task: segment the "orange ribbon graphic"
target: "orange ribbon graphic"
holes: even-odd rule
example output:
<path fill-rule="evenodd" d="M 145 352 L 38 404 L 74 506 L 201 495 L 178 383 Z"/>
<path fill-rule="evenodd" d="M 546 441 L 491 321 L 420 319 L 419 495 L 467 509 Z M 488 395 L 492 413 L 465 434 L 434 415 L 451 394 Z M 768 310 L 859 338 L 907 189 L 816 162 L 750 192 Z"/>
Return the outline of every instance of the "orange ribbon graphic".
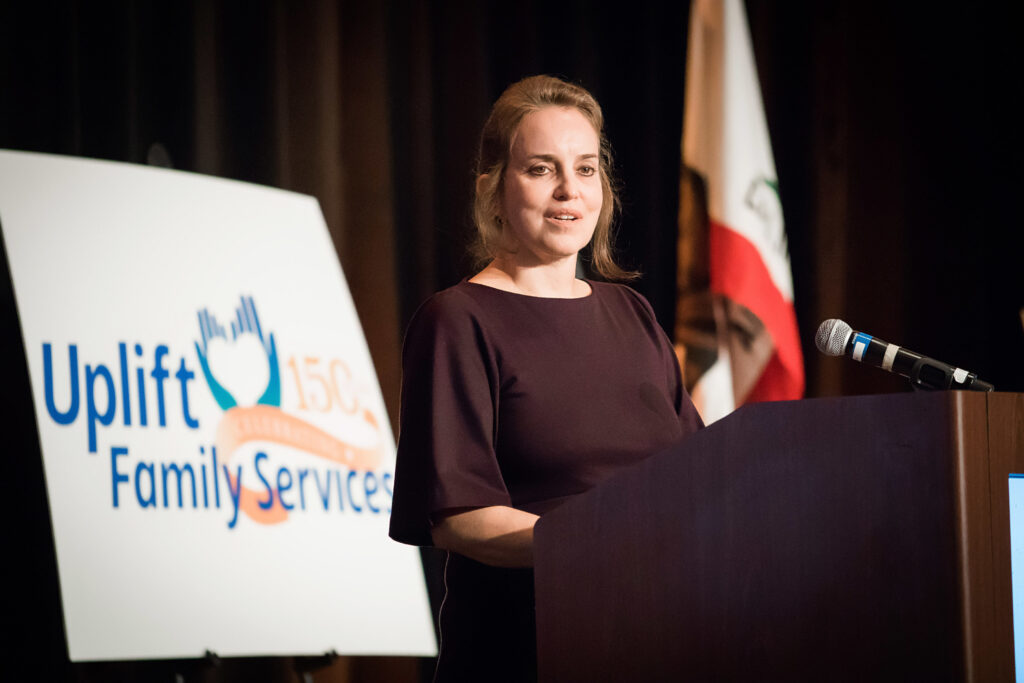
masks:
<path fill-rule="evenodd" d="M 355 446 L 337 438 L 317 427 L 283 411 L 277 407 L 259 404 L 247 407 L 233 407 L 226 411 L 217 429 L 216 446 L 228 462 L 239 446 L 251 441 L 265 441 L 293 447 L 353 470 L 372 470 L 380 463 L 383 446 L 381 438 L 373 448 Z M 239 509 L 260 524 L 276 524 L 287 520 L 288 511 L 283 507 L 279 496 L 274 496 L 272 507 L 265 509 L 260 507 L 259 500 L 266 495 L 242 486 L 239 492 Z M 370 411 L 364 409 L 362 419 L 380 436 L 379 423 Z M 233 489 L 239 486 L 236 477 L 228 472 L 228 478 Z"/>

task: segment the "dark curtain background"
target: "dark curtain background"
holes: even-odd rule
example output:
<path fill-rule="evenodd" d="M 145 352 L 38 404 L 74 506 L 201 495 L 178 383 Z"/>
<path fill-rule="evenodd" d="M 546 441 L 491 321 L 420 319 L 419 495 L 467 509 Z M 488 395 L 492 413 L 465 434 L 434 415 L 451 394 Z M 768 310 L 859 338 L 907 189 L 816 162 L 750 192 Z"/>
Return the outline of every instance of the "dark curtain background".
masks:
<path fill-rule="evenodd" d="M 629 2 L 600 7 L 584 2 L 278 1 L 119 2 L 0 3 L 0 147 L 162 165 L 306 192 L 319 198 L 367 335 L 393 422 L 397 416 L 401 332 L 418 305 L 431 293 L 473 272 L 464 252 L 471 234 L 469 207 L 476 136 L 490 105 L 508 83 L 539 71 L 560 75 L 588 87 L 603 104 L 624 192 L 618 244 L 624 262 L 645 272 L 636 287 L 650 299 L 665 329 L 673 330 L 679 161 L 689 3 Z M 1024 391 L 1024 282 L 1020 231 L 1021 133 L 1012 99 L 1023 59 L 1009 8 L 962 5 L 953 13 L 925 3 L 748 2 L 747 7 L 779 176 L 795 280 L 796 304 L 808 375 L 808 397 L 907 391 L 901 379 L 815 352 L 812 335 L 821 319 L 839 316 L 862 330 L 976 372 L 1002 390 Z M 318 681 L 417 681 L 431 663 L 358 657 L 334 661 L 269 659 L 69 665 L 66 661 L 53 550 L 25 363 L 8 276 L 0 277 L 8 448 L 6 478 L 19 521 L 8 529 L 7 554 L 15 587 L 3 598 L 8 625 L 2 666 L 14 679 L 127 680 L 298 680 L 300 669 L 314 669 Z M 428 577 L 437 592 L 436 563 L 427 555 Z"/>

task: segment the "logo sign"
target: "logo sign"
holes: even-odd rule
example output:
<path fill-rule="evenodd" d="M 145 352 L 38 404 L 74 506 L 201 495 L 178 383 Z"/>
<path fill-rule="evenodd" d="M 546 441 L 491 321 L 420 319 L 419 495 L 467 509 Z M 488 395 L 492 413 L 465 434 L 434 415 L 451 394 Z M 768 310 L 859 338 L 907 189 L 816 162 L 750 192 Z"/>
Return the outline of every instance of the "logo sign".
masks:
<path fill-rule="evenodd" d="M 72 660 L 198 657 L 208 649 L 222 656 L 323 653 L 432 655 L 436 649 L 418 552 L 387 539 L 394 466 L 394 443 L 362 330 L 315 198 L 267 188 L 173 171 L 36 154 L 0 152 L 0 218 L 27 356 L 53 523 L 69 652 Z"/>

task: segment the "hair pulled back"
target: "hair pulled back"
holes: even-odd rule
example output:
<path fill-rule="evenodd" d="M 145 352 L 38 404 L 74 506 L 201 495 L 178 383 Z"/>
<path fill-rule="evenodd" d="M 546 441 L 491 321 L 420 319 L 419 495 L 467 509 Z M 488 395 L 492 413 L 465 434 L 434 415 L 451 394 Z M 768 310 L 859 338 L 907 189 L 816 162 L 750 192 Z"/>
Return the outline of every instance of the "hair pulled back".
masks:
<path fill-rule="evenodd" d="M 547 107 L 563 107 L 576 109 L 590 122 L 598 136 L 600 144 L 599 165 L 603 200 L 591 245 L 593 268 L 603 277 L 614 280 L 623 280 L 636 277 L 636 273 L 624 270 L 614 262 L 612 246 L 612 223 L 619 206 L 612 170 L 611 150 L 603 130 L 603 115 L 599 104 L 586 89 L 551 76 L 539 75 L 526 78 L 509 86 L 495 103 L 482 130 L 476 172 L 478 178 L 474 202 L 474 220 L 478 231 L 474 254 L 482 262 L 499 256 L 502 249 L 501 203 L 504 179 L 510 157 L 513 139 L 524 116 Z"/>

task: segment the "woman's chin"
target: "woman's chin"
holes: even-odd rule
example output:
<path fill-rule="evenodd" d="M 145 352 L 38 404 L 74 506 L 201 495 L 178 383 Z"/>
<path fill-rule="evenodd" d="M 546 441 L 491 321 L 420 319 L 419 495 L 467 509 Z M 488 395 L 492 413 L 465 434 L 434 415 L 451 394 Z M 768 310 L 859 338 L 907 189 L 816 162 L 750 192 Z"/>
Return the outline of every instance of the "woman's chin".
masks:
<path fill-rule="evenodd" d="M 542 254 L 553 260 L 558 261 L 576 257 L 590 242 L 593 232 L 590 231 L 584 234 L 578 233 L 567 233 L 559 235 L 550 235 L 536 251 L 538 255 Z"/>

